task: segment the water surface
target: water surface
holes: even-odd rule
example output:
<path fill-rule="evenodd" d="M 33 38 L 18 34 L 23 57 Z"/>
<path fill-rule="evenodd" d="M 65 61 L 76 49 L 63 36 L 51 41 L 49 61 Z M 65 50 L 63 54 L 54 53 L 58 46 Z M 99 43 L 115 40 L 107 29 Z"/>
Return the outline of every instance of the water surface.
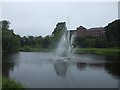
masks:
<path fill-rule="evenodd" d="M 118 86 L 118 78 L 120 74 L 119 70 L 118 69 L 119 64 L 117 60 L 114 58 L 109 58 L 104 56 L 88 54 L 74 54 L 71 59 L 69 58 L 63 58 L 65 57 L 57 58 L 55 57 L 55 53 L 35 52 L 19 52 L 19 53 L 7 55 L 3 56 L 3 75 L 4 75 L 15 80 L 20 82 L 29 88 L 117 88 Z"/>

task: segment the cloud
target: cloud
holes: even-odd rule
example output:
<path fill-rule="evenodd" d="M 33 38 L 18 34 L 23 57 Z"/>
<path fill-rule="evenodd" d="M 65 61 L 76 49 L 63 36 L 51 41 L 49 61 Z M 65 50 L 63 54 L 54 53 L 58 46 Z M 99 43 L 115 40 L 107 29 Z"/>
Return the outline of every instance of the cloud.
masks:
<path fill-rule="evenodd" d="M 13 28 L 16 33 L 22 35 L 40 35 L 44 36 L 50 34 L 51 34 L 55 27 L 58 22 L 65 21 L 69 24 L 68 29 L 75 29 L 79 26 L 82 25 L 88 28 L 96 26 L 103 26 L 114 20 L 118 18 L 118 7 L 116 2 L 100 2 L 102 3 L 93 2 L 69 3 L 68 2 L 64 3 L 48 3 L 50 2 L 44 3 L 28 2 L 14 3 L 16 2 L 11 3 L 7 2 L 8 3 L 3 3 L 2 12 L 2 19 L 5 19 L 10 21 L 11 23 L 11 28 Z M 69 22 L 67 20 L 69 17 Z"/>

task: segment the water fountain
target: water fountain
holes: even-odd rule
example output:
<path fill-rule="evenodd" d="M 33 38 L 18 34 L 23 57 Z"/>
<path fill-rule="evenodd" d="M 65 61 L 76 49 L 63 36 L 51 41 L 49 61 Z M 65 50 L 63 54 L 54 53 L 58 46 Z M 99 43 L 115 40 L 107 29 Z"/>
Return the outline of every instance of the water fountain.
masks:
<path fill-rule="evenodd" d="M 56 52 L 56 56 L 54 64 L 54 67 L 57 75 L 61 76 L 65 76 L 67 71 L 67 69 L 70 63 L 68 62 L 73 59 L 70 58 L 72 58 L 73 48 L 74 43 L 73 45 L 73 43 L 75 35 L 75 33 L 72 34 L 71 32 L 66 29 L 65 28 L 63 35 L 62 35 L 57 47 Z"/>
<path fill-rule="evenodd" d="M 60 42 L 58 44 L 56 51 L 57 57 L 60 58 L 64 59 L 65 58 L 70 59 L 73 51 L 73 46 L 74 48 L 73 43 L 75 35 L 75 33 L 73 34 L 69 32 L 71 31 L 66 29 L 61 37 Z"/>

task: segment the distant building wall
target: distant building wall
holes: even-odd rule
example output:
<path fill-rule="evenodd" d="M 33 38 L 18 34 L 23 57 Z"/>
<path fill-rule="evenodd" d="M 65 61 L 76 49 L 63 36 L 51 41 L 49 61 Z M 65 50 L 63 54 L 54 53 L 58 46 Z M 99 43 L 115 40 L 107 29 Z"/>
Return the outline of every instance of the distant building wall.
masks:
<path fill-rule="evenodd" d="M 90 36 L 95 37 L 105 36 L 105 29 L 102 27 L 98 27 L 96 28 L 92 28 L 87 30 L 86 35 L 86 36 Z"/>
<path fill-rule="evenodd" d="M 81 26 L 77 28 L 76 33 L 77 37 L 85 37 L 86 35 L 86 33 L 87 29 L 85 27 Z"/>
<path fill-rule="evenodd" d="M 71 30 L 71 33 L 74 33 L 72 32 L 76 33 L 76 36 L 79 37 L 94 37 L 105 36 L 105 29 L 103 27 L 99 27 L 87 29 L 85 27 L 81 26 L 79 27 L 75 30 Z"/>

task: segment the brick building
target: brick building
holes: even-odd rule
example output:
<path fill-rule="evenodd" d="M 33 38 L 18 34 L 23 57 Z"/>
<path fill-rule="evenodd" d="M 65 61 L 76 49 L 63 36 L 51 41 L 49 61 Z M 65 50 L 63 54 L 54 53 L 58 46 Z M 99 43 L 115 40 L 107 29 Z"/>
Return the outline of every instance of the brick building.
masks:
<path fill-rule="evenodd" d="M 82 26 L 79 27 L 75 30 L 71 30 L 71 33 L 74 33 L 72 32 L 76 33 L 76 36 L 79 37 L 98 37 L 106 35 L 105 34 L 105 29 L 103 27 L 99 27 L 93 28 L 88 29 Z"/>
<path fill-rule="evenodd" d="M 87 30 L 86 35 L 86 36 L 90 36 L 95 37 L 104 36 L 105 34 L 105 29 L 102 27 L 98 27 L 96 28 L 91 28 Z"/>
<path fill-rule="evenodd" d="M 86 37 L 87 29 L 85 27 L 81 26 L 77 28 L 76 31 L 76 36 L 79 37 Z"/>

